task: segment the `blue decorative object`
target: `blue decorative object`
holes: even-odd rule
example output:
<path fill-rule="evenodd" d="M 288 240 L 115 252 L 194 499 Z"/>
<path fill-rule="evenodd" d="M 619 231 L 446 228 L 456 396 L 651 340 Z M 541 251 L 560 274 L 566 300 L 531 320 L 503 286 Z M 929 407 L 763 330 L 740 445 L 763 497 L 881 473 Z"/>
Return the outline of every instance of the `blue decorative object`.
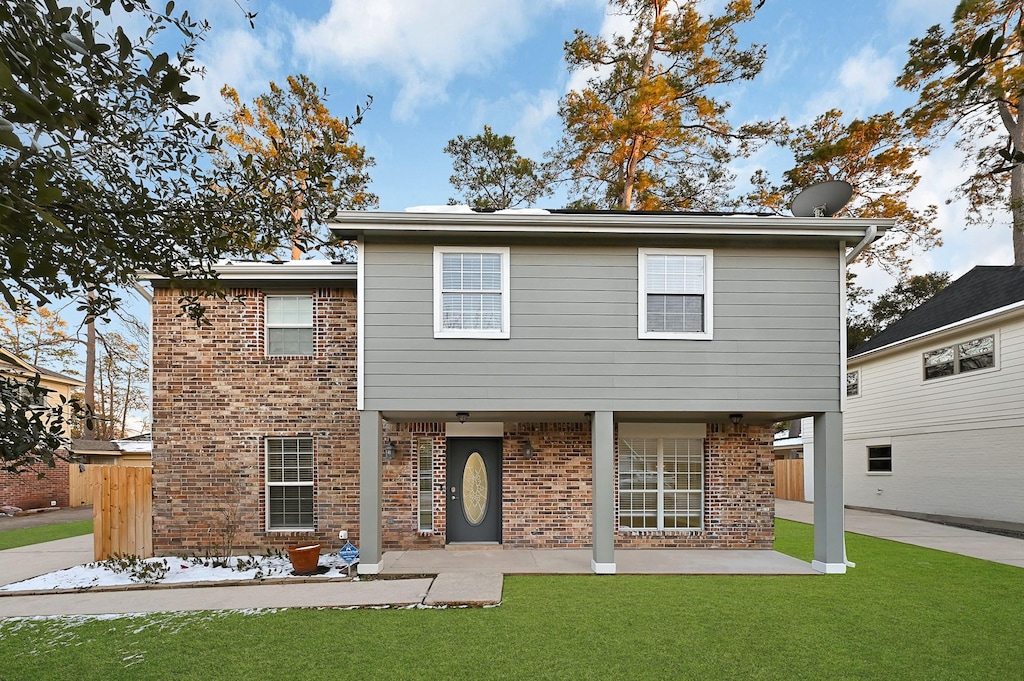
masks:
<path fill-rule="evenodd" d="M 341 559 L 348 565 L 352 565 L 359 557 L 359 551 L 354 545 L 349 542 L 347 542 L 341 549 L 338 554 Z"/>

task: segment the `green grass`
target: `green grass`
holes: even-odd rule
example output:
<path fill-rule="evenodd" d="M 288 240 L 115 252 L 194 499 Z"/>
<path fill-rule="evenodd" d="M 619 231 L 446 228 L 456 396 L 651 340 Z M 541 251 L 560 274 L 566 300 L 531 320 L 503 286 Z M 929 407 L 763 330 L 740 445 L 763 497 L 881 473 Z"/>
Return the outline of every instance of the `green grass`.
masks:
<path fill-rule="evenodd" d="M 238 679 L 242 678 L 481 679 L 1020 679 L 1024 661 L 1024 571 L 1017 568 L 851 534 L 847 550 L 859 566 L 842 576 L 755 577 L 751 576 L 519 576 L 506 578 L 503 605 L 492 609 L 312 611 L 172 614 L 118 619 L 11 620 L 0 622 L 0 679 Z M 803 559 L 811 558 L 812 528 L 779 520 L 777 549 Z"/>
<path fill-rule="evenodd" d="M 8 549 L 88 534 L 93 532 L 93 520 L 88 520 L 70 522 L 0 531 L 0 550 Z"/>

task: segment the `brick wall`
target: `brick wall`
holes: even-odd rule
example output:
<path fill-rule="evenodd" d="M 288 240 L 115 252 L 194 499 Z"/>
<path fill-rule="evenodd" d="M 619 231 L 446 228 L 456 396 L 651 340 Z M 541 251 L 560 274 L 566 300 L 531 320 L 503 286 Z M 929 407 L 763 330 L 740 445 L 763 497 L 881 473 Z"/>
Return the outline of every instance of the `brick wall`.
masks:
<path fill-rule="evenodd" d="M 592 491 L 590 423 L 544 424 L 506 423 L 503 441 L 502 500 L 503 545 L 508 548 L 554 549 L 590 547 L 592 540 Z M 682 531 L 617 531 L 616 548 L 771 548 L 774 536 L 774 493 L 772 429 L 760 426 L 733 427 L 710 424 L 705 442 L 705 512 L 703 529 Z M 445 442 L 443 424 L 393 424 L 387 434 L 396 444 L 398 456 L 383 468 L 384 544 L 385 549 L 441 548 L 444 544 L 445 520 Z M 416 442 L 426 437 L 432 444 L 434 487 L 434 533 L 425 537 L 418 534 Z M 536 453 L 532 459 L 522 457 L 523 441 L 529 438 Z"/>
<path fill-rule="evenodd" d="M 67 507 L 69 503 L 69 463 L 65 460 L 57 458 L 53 469 L 45 465 L 38 465 L 18 475 L 0 471 L 0 506 L 11 505 L 25 510 L 51 507 L 53 501 L 57 507 Z"/>
<path fill-rule="evenodd" d="M 153 386 L 154 550 L 159 554 L 214 551 L 223 543 L 228 525 L 235 525 L 234 547 L 261 551 L 316 539 L 329 549 L 340 546 L 336 531 L 348 528 L 352 541 L 358 541 L 358 413 L 356 409 L 356 309 L 354 292 L 346 289 L 314 290 L 314 357 L 265 357 L 262 291 L 254 289 L 231 290 L 227 299 L 208 301 L 210 326 L 200 328 L 178 316 L 178 291 L 156 289 L 153 305 Z M 266 437 L 312 437 L 314 441 L 314 532 L 268 532 L 265 527 L 264 442 Z"/>

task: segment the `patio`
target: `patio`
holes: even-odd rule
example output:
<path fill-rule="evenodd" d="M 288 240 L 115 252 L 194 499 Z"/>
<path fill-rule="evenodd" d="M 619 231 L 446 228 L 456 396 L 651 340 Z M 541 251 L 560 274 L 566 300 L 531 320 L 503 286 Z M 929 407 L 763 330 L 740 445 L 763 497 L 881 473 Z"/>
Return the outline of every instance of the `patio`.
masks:
<path fill-rule="evenodd" d="M 387 551 L 383 554 L 383 575 L 417 575 L 459 572 L 495 572 L 505 574 L 593 574 L 591 563 L 594 552 L 590 549 L 534 550 L 460 546 L 443 550 Z M 616 574 L 658 574 L 817 575 L 808 562 L 774 551 L 760 550 L 742 550 L 656 549 L 634 550 L 619 549 L 615 552 Z"/>

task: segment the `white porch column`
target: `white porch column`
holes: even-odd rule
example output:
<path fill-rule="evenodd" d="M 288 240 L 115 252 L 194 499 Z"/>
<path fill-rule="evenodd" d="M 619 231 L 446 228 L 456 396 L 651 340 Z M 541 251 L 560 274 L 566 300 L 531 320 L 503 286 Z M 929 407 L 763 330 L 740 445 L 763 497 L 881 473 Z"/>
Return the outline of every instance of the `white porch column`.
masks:
<path fill-rule="evenodd" d="M 592 423 L 592 477 L 593 548 L 592 567 L 593 572 L 599 574 L 614 574 L 616 570 L 614 554 L 614 502 L 615 494 L 613 416 L 613 412 L 594 412 Z"/>
<path fill-rule="evenodd" d="M 382 420 L 379 411 L 360 411 L 360 533 L 359 546 L 360 558 L 357 568 L 358 574 L 379 574 L 383 568 L 381 544 L 382 516 L 382 483 L 381 479 L 382 457 Z"/>
<path fill-rule="evenodd" d="M 814 416 L 814 559 L 811 564 L 813 569 L 828 574 L 840 574 L 846 572 L 844 529 L 843 464 L 843 420 L 841 412 L 827 412 Z"/>

